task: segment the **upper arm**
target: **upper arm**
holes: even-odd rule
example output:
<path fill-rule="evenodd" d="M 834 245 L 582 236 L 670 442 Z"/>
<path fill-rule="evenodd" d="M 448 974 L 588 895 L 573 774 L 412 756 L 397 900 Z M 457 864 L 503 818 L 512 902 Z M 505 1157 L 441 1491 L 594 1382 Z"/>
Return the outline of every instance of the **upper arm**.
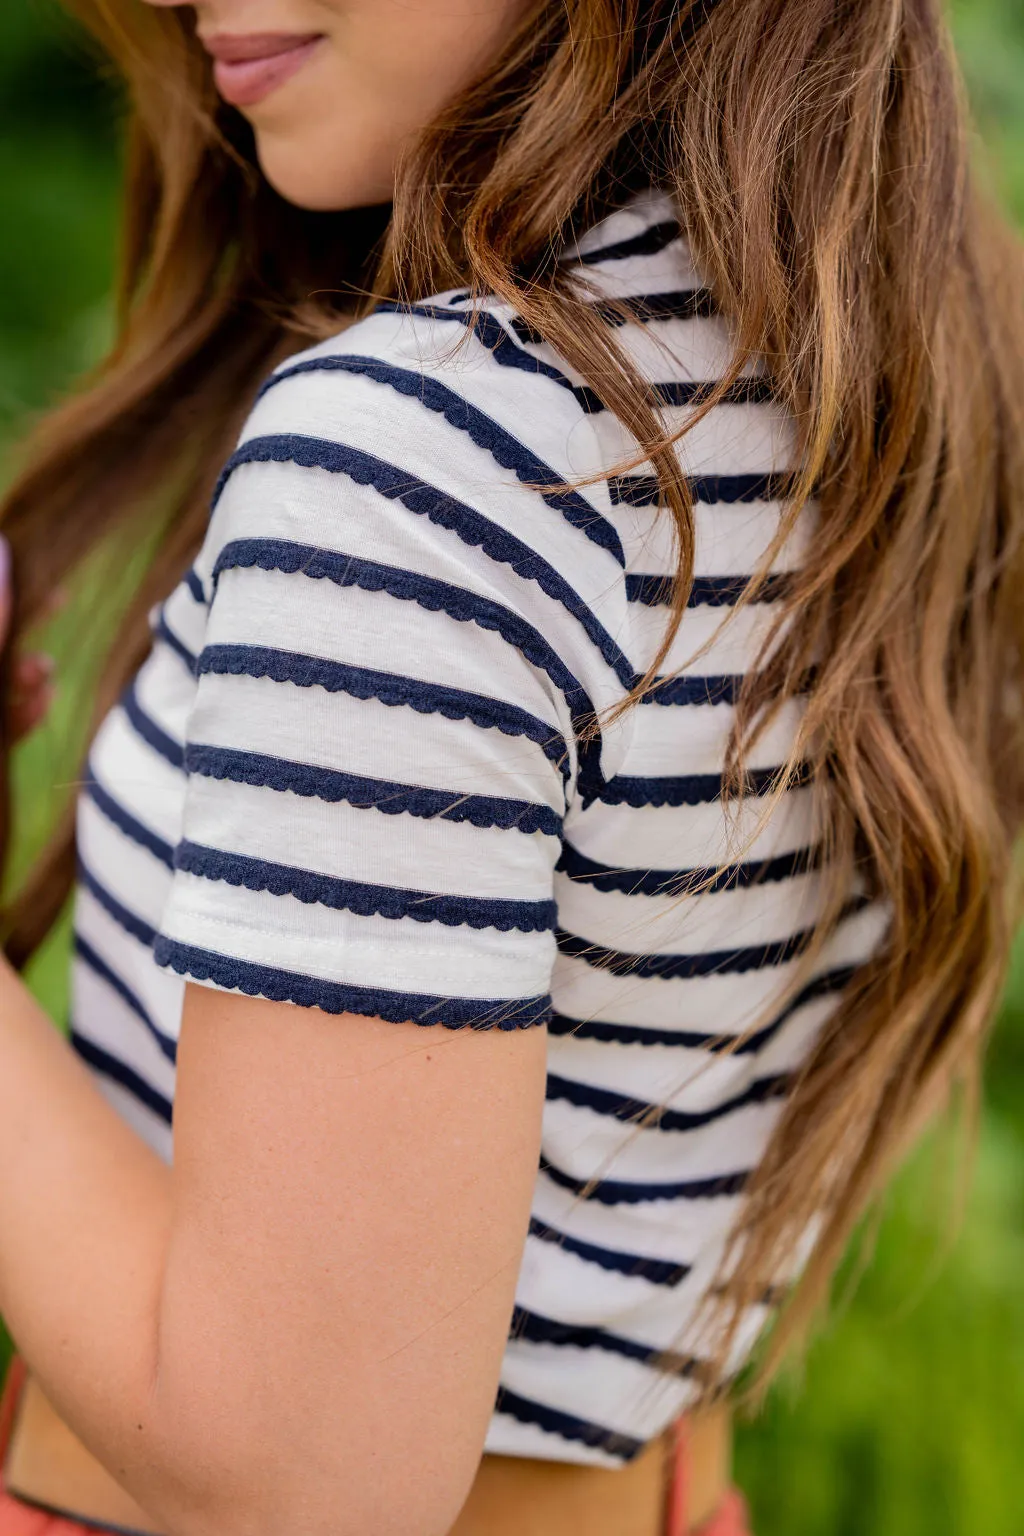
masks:
<path fill-rule="evenodd" d="M 480 536 L 480 478 L 462 466 L 464 502 L 451 488 L 463 439 L 436 415 L 390 423 L 391 395 L 359 386 L 299 412 L 307 428 L 343 419 L 346 443 L 270 430 L 298 408 L 282 384 L 283 417 L 257 421 L 226 478 L 199 566 L 210 604 L 186 735 L 187 791 L 172 888 L 155 946 L 157 961 L 206 986 L 186 988 L 175 1114 L 175 1217 L 163 1299 L 157 1389 L 162 1421 L 208 1479 L 206 1502 L 223 1532 L 233 1492 L 266 1528 L 286 1529 L 301 1498 L 309 1532 L 443 1532 L 452 1523 L 482 1449 L 511 1311 L 539 1153 L 546 1031 L 555 940 L 554 874 L 576 758 L 573 730 L 581 692 L 545 622 L 554 604 L 502 544 Z M 563 537 L 558 515 L 520 486 L 514 495 L 536 500 L 551 537 Z M 500 465 L 489 494 L 503 506 Z"/>
<path fill-rule="evenodd" d="M 175 1219 L 161 1314 L 160 1405 L 187 1443 L 192 1425 L 214 1439 L 212 1509 L 224 1509 L 223 1467 L 237 1467 L 269 1528 L 289 1529 L 296 1499 L 308 1499 L 308 1531 L 442 1532 L 453 1521 L 482 1449 L 508 1326 L 536 1171 L 544 1087 L 545 1031 L 452 1031 L 300 1008 L 190 987 L 186 999 L 175 1123 Z"/>

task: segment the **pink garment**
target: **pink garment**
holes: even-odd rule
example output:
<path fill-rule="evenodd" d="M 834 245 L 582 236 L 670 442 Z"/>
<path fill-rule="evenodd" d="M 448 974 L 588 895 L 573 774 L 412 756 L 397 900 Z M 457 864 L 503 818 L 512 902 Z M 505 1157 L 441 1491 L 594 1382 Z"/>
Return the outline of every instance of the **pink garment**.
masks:
<path fill-rule="evenodd" d="M 701 1527 L 695 1536 L 751 1536 L 747 1506 L 742 1494 L 734 1488 L 728 1492 L 722 1505 L 712 1520 Z"/>
<path fill-rule="evenodd" d="M 672 1484 L 668 1495 L 664 1536 L 752 1536 L 746 1502 L 740 1492 L 734 1488 L 729 1489 L 719 1509 L 713 1517 L 695 1530 L 688 1526 L 686 1516 L 689 1482 L 689 1442 L 686 1419 L 682 1418 L 674 1426 L 675 1450 L 675 1461 Z M 0 1527 L 0 1536 L 5 1535 Z"/>

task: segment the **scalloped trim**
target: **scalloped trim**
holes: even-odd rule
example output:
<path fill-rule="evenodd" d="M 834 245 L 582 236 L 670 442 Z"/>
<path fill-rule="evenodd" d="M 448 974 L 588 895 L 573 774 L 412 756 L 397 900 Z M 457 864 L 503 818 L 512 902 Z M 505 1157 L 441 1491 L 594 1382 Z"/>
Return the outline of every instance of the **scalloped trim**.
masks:
<path fill-rule="evenodd" d="M 419 1026 L 514 1031 L 546 1023 L 551 1011 L 550 996 L 521 999 L 481 1000 L 396 992 L 333 982 L 239 960 L 175 941 L 160 934 L 153 949 L 157 965 L 195 980 L 279 1002 L 291 1002 L 300 1006 L 317 1007 L 331 1014 L 353 1013 L 397 1023 L 415 1023 Z"/>
<path fill-rule="evenodd" d="M 528 1231 L 530 1236 L 564 1250 L 607 1271 L 645 1280 L 652 1284 L 674 1288 L 691 1272 L 692 1265 L 682 1262 L 673 1262 L 608 1248 L 581 1240 L 531 1215 Z"/>
<path fill-rule="evenodd" d="M 429 612 L 442 612 L 459 623 L 474 623 L 483 630 L 494 633 L 517 650 L 535 667 L 544 672 L 565 698 L 578 731 L 582 729 L 582 717 L 594 714 L 594 706 L 584 687 L 540 633 L 513 611 L 464 589 L 439 580 L 363 558 L 284 540 L 255 538 L 234 540 L 223 546 L 214 567 L 214 582 L 225 569 L 255 567 L 327 581 L 340 587 L 355 587 L 366 592 L 383 592 L 399 601 L 408 601 Z"/>
<path fill-rule="evenodd" d="M 719 951 L 699 951 L 691 954 L 671 953 L 646 954 L 622 952 L 603 946 L 562 930 L 555 935 L 560 955 L 582 960 L 588 965 L 616 976 L 639 979 L 688 980 L 704 976 L 741 975 L 756 971 L 775 969 L 798 957 L 805 951 L 816 930 L 812 927 L 790 934 L 786 939 Z"/>
<path fill-rule="evenodd" d="M 676 899 L 692 894 L 708 895 L 776 883 L 796 878 L 820 867 L 824 850 L 822 844 L 802 847 L 789 853 L 734 863 L 720 868 L 650 869 L 608 866 L 585 855 L 564 840 L 556 869 L 575 884 L 589 884 L 599 891 Z"/>
<path fill-rule="evenodd" d="M 580 623 L 581 627 L 628 691 L 636 674 L 621 648 L 576 591 L 538 552 L 474 509 L 421 480 L 411 479 L 392 465 L 356 449 L 322 439 L 280 435 L 252 439 L 235 451 L 221 475 L 213 499 L 214 507 L 234 469 L 253 462 L 291 462 L 345 475 L 357 484 L 370 487 L 386 499 L 399 501 L 408 511 L 455 535 L 469 548 L 479 548 L 497 564 L 508 565 L 519 578 L 533 582 L 549 597 Z"/>
<path fill-rule="evenodd" d="M 408 706 L 420 714 L 439 714 L 453 721 L 467 720 L 483 729 L 494 728 L 509 736 L 522 736 L 535 742 L 567 781 L 570 774 L 568 749 L 563 736 L 537 717 L 504 702 L 409 678 L 268 647 L 224 644 L 205 647 L 198 661 L 198 674 L 235 675 L 289 682 L 301 687 L 320 686 L 328 692 L 342 692 L 365 701 L 373 698 L 388 707 Z"/>
<path fill-rule="evenodd" d="M 808 947 L 818 930 L 815 924 L 790 934 L 782 939 L 717 951 L 698 951 L 690 954 L 670 953 L 637 954 L 617 951 L 561 929 L 556 931 L 556 942 L 559 953 L 567 957 L 580 959 L 590 966 L 607 971 L 616 976 L 649 979 L 692 979 L 705 976 L 742 975 L 757 971 L 776 969 L 799 957 Z M 868 895 L 850 898 L 843 906 L 836 923 L 837 928 L 875 903 Z"/>
<path fill-rule="evenodd" d="M 746 1088 L 714 1105 L 698 1110 L 683 1110 L 659 1105 L 549 1072 L 546 1081 L 546 1098 L 550 1101 L 562 1101 L 576 1108 L 583 1108 L 601 1116 L 632 1125 L 642 1124 L 656 1129 L 657 1133 L 666 1132 L 687 1133 L 707 1126 L 751 1106 L 767 1104 L 785 1097 L 794 1082 L 794 1073 L 775 1073 L 753 1079 Z"/>
<path fill-rule="evenodd" d="M 504 1414 L 521 1423 L 537 1427 L 566 1441 L 583 1443 L 627 1463 L 644 1450 L 644 1442 L 555 1408 L 522 1397 L 502 1385 L 499 1389 L 494 1410 L 496 1414 Z"/>
<path fill-rule="evenodd" d="M 318 872 L 278 864 L 182 840 L 175 852 L 175 868 L 198 877 L 225 882 L 232 887 L 294 898 L 307 905 L 319 905 L 332 910 L 346 910 L 364 918 L 377 916 L 391 920 L 411 919 L 422 924 L 437 923 L 447 927 L 467 927 L 477 930 L 492 928 L 501 932 L 543 933 L 555 929 L 558 908 L 553 900 L 531 902 L 466 897 L 406 889 L 326 876 Z"/>
<path fill-rule="evenodd" d="M 517 342 L 493 312 L 477 307 L 465 311 L 432 304 L 403 304 L 397 301 L 384 301 L 376 306 L 374 313 L 396 313 L 445 322 L 457 322 L 475 335 L 497 364 L 550 380 L 578 398 L 578 387 L 558 368 L 526 351 Z"/>
<path fill-rule="evenodd" d="M 607 1206 L 644 1204 L 657 1201 L 686 1199 L 695 1200 L 727 1197 L 741 1194 L 750 1178 L 752 1170 L 746 1169 L 709 1177 L 666 1183 L 652 1183 L 601 1179 L 596 1181 L 582 1179 L 564 1171 L 545 1157 L 541 1162 L 541 1171 L 557 1185 L 580 1196 Z"/>
<path fill-rule="evenodd" d="M 269 377 L 263 388 L 263 393 L 299 373 L 340 371 L 368 377 L 423 405 L 446 420 L 454 429 L 465 433 L 473 442 L 530 489 L 538 489 L 543 500 L 596 545 L 606 550 L 624 569 L 625 557 L 619 533 L 603 514 L 576 491 L 566 486 L 565 479 L 491 418 L 429 374 L 402 368 L 373 358 L 349 354 L 338 354 L 308 359 Z"/>
<path fill-rule="evenodd" d="M 273 757 L 196 743 L 189 746 L 186 756 L 186 771 L 210 778 L 291 792 L 306 798 L 319 798 L 330 804 L 343 801 L 358 809 L 376 810 L 386 815 L 407 814 L 420 819 L 443 819 L 488 828 L 560 837 L 564 819 L 546 805 L 436 790 L 368 778 Z"/>
<path fill-rule="evenodd" d="M 744 682 L 743 675 L 678 675 L 656 678 L 649 689 L 640 700 L 641 704 L 677 707 L 735 705 Z"/>
<path fill-rule="evenodd" d="M 596 796 L 603 804 L 626 804 L 634 808 L 693 805 L 711 803 L 723 797 L 723 776 L 714 774 L 653 777 L 635 777 L 619 774 L 603 784 Z M 759 796 L 769 793 L 776 787 L 783 772 L 782 767 L 748 770 L 743 793 L 750 796 Z M 788 778 L 786 790 L 807 786 L 813 779 L 813 766 L 805 762 Z"/>

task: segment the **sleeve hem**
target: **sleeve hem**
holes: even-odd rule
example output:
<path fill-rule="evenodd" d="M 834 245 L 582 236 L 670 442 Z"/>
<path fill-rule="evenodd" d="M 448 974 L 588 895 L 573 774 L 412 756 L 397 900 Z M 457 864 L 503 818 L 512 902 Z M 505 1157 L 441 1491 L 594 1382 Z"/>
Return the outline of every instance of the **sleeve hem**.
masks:
<path fill-rule="evenodd" d="M 156 965 L 173 970 L 189 980 L 274 1001 L 285 1001 L 339 1015 L 346 1012 L 380 1017 L 390 1022 L 457 1028 L 519 1030 L 547 1023 L 551 1015 L 551 996 L 492 999 L 442 996 L 398 991 L 330 981 L 236 959 L 158 935 L 154 948 Z"/>

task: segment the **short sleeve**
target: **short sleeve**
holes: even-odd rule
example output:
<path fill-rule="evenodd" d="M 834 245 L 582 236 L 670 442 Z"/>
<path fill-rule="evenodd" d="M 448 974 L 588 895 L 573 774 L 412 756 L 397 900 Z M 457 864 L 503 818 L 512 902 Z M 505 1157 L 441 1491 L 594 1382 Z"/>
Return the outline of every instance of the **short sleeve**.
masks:
<path fill-rule="evenodd" d="M 274 431 L 281 419 L 259 409 L 220 483 L 208 536 L 195 569 L 210 605 L 185 744 L 186 800 L 172 883 L 155 948 L 157 962 L 199 983 L 308 1006 L 456 1027 L 523 1027 L 547 1019 L 556 927 L 554 880 L 565 810 L 579 765 L 574 737 L 582 688 L 543 623 L 550 600 L 504 547 L 485 537 L 489 521 L 474 509 L 471 471 L 452 464 L 444 421 L 409 399 L 393 413 L 390 392 L 369 382 L 326 379 L 329 423 L 303 417 L 317 432 Z"/>

